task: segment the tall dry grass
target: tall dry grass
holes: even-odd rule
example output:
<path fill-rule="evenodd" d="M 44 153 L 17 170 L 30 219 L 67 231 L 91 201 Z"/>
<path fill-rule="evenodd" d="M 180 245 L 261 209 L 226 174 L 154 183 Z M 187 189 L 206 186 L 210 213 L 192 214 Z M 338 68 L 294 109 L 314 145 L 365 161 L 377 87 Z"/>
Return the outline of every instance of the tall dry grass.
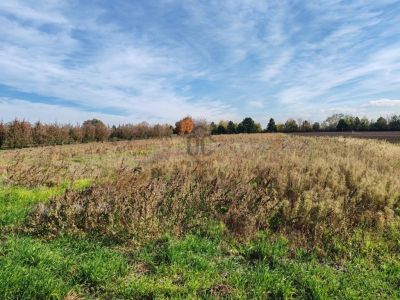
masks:
<path fill-rule="evenodd" d="M 50 164 L 56 166 L 61 162 L 64 167 L 61 178 L 74 178 L 82 176 L 94 179 L 93 187 L 83 191 L 69 191 L 65 194 L 37 207 L 26 222 L 26 229 L 37 234 L 56 235 L 62 232 L 107 236 L 115 239 L 140 241 L 169 233 L 180 235 L 193 230 L 202 230 L 211 222 L 221 222 L 230 234 L 239 238 L 247 238 L 261 230 L 266 230 L 286 234 L 296 243 L 306 244 L 323 242 L 334 237 L 349 238 L 356 229 L 363 229 L 367 231 L 382 230 L 398 222 L 400 211 L 400 147 L 383 142 L 354 139 L 257 134 L 251 135 L 220 136 L 207 146 L 213 152 L 208 156 L 193 157 L 185 153 L 185 141 L 181 139 L 97 144 L 51 148 L 60 158 L 52 160 Z M 5 176 L 9 182 L 16 184 L 35 181 L 24 177 L 40 177 L 41 170 L 36 175 L 27 173 L 16 180 L 15 173 L 41 160 L 34 155 L 41 152 L 32 151 L 24 154 L 24 162 L 13 170 L 8 168 Z"/>

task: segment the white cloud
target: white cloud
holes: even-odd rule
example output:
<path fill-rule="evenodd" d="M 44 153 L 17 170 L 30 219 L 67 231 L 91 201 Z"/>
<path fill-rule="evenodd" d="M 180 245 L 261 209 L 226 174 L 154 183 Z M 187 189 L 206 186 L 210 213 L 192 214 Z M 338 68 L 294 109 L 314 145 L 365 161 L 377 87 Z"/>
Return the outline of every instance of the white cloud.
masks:
<path fill-rule="evenodd" d="M 368 102 L 367 106 L 378 107 L 400 107 L 400 100 L 386 99 L 381 99 L 377 100 L 372 100 Z"/>
<path fill-rule="evenodd" d="M 128 121 L 129 117 L 124 117 L 93 112 L 87 112 L 75 108 L 41 103 L 35 103 L 18 99 L 0 98 L 1 121 L 7 122 L 13 120 L 17 115 L 19 119 L 24 119 L 33 122 L 40 121 L 47 122 L 70 123 L 74 123 L 93 118 L 98 118 L 103 120 L 106 122 L 118 124 Z"/>
<path fill-rule="evenodd" d="M 250 107 L 255 108 L 262 108 L 264 107 L 264 103 L 262 101 L 258 101 L 254 100 L 255 101 L 250 101 L 249 104 Z"/>
<path fill-rule="evenodd" d="M 223 104 L 215 99 L 199 99 L 195 102 L 189 97 L 179 95 L 175 90 L 176 82 L 182 78 L 196 78 L 201 72 L 192 65 L 189 54 L 178 46 L 174 48 L 155 46 L 143 39 L 133 39 L 131 34 L 123 31 L 113 24 L 106 23 L 99 25 L 97 20 L 102 13 L 95 10 L 84 19 L 68 17 L 58 1 L 50 1 L 45 5 L 32 6 L 23 1 L 0 3 L 0 34 L 2 43 L 0 47 L 0 83 L 20 91 L 62 99 L 68 102 L 97 110 L 122 110 L 128 115 L 133 116 L 137 119 L 158 119 L 171 122 L 180 117 L 189 114 L 200 117 L 232 116 L 229 105 Z M 83 32 L 89 37 L 95 36 L 95 44 L 84 52 L 82 43 L 74 34 L 74 29 Z M 57 23 L 57 32 L 51 33 L 41 30 L 42 26 L 49 23 Z M 8 112 L 15 111 L 17 116 L 21 115 L 20 110 L 9 110 L 12 104 L 21 109 L 21 102 L 7 101 Z M 12 21 L 1 14 L 11 14 L 18 18 Z M 34 24 L 26 25 L 27 20 L 34 21 Z M 80 119 L 88 113 L 77 114 Z M 112 120 L 120 120 L 118 116 Z M 49 13 L 52 17 L 45 17 Z"/>
<path fill-rule="evenodd" d="M 273 62 L 269 65 L 262 71 L 260 75 L 260 79 L 263 81 L 269 81 L 274 78 L 282 72 L 282 70 L 290 61 L 292 57 L 292 52 L 288 50 L 287 50 L 275 61 Z"/>
<path fill-rule="evenodd" d="M 350 3 L 334 0 L 298 2 L 283 1 L 192 1 L 166 0 L 149 5 L 154 10 L 156 21 L 149 14 L 149 24 L 136 24 L 136 14 L 127 24 L 103 8 L 104 3 L 95 5 L 77 1 L 46 0 L 42 1 L 0 1 L 0 83 L 12 90 L 60 99 L 64 102 L 95 111 L 124 112 L 125 117 L 104 114 L 104 118 L 114 121 L 129 119 L 133 122 L 144 119 L 173 121 L 187 114 L 213 119 L 239 119 L 246 114 L 264 114 L 268 107 L 276 117 L 289 115 L 293 117 L 307 113 L 324 115 L 330 109 L 340 108 L 354 110 L 368 99 L 373 99 L 365 109 L 367 114 L 398 108 L 396 100 L 385 99 L 389 95 L 397 100 L 400 95 L 400 58 L 399 29 L 400 15 L 393 13 L 389 19 L 384 6 L 396 0 L 355 0 Z M 7 109 L 20 115 L 20 110 L 11 110 L 11 106 L 39 111 L 37 103 L 32 106 L 23 100 L 7 99 Z M 125 1 L 123 9 L 134 14 L 142 9 L 147 13 L 140 3 Z M 88 112 L 76 113 L 82 109 L 66 107 L 65 115 L 86 118 Z M 180 10 L 175 16 L 172 9 Z M 308 22 L 303 21 L 305 11 Z M 56 108 L 64 111 L 61 105 Z"/>
<path fill-rule="evenodd" d="M 8 122 L 12 120 L 16 117 L 33 122 L 39 121 L 48 122 L 71 123 L 81 122 L 88 119 L 96 118 L 100 119 L 109 124 L 136 123 L 146 121 L 150 123 L 160 123 L 169 122 L 171 125 L 179 117 L 185 116 L 184 109 L 178 108 L 172 110 L 170 114 L 165 114 L 160 116 L 148 115 L 133 112 L 122 115 L 110 114 L 101 112 L 87 111 L 73 107 L 68 107 L 60 105 L 40 103 L 36 103 L 20 99 L 0 97 L 0 106 L 1 116 L 0 121 Z M 234 115 L 227 113 L 221 113 L 222 106 L 217 105 L 214 107 L 205 107 L 198 104 L 191 114 L 194 118 L 207 118 L 211 120 L 218 120 L 221 116 L 225 119 L 235 119 Z M 155 106 L 151 108 L 162 111 L 168 111 L 169 107 Z M 185 107 L 189 109 L 193 107 Z"/>

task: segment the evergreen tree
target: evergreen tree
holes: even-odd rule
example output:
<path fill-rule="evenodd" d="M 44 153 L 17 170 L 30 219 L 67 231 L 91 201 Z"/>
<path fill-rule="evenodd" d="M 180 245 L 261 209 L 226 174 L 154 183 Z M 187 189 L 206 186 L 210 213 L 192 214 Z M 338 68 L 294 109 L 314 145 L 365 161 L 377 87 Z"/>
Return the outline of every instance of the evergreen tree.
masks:
<path fill-rule="evenodd" d="M 237 123 L 236 125 L 233 121 L 229 121 L 227 127 L 227 133 L 229 134 L 233 134 L 237 133 Z"/>
<path fill-rule="evenodd" d="M 239 124 L 241 128 L 239 129 L 244 131 L 241 132 L 246 133 L 255 133 L 259 131 L 259 129 L 253 119 L 249 117 L 247 117 Z"/>
<path fill-rule="evenodd" d="M 218 134 L 217 133 L 217 127 L 215 123 L 213 122 L 211 122 L 210 127 L 210 131 L 212 135 Z"/>
<path fill-rule="evenodd" d="M 225 127 L 222 123 L 223 122 L 220 122 L 217 128 L 217 134 L 225 134 L 227 133 L 227 129 Z"/>
<path fill-rule="evenodd" d="M 269 122 L 267 126 L 267 131 L 270 132 L 277 132 L 277 127 L 273 118 L 272 117 L 269 121 Z"/>

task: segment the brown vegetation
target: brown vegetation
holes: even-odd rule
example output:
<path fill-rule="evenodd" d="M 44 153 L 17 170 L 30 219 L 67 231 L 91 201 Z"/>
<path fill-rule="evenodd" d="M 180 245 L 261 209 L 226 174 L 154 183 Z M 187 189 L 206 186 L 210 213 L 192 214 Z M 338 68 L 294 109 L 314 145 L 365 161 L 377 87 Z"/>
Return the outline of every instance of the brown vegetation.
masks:
<path fill-rule="evenodd" d="M 323 137 L 340 137 L 338 136 L 345 137 L 354 138 L 371 139 L 384 140 L 393 143 L 400 143 L 400 131 L 372 131 L 368 132 L 305 132 L 293 133 L 291 134 L 304 136 Z"/>
<path fill-rule="evenodd" d="M 46 124 L 38 122 L 33 125 L 26 121 L 17 119 L 6 124 L 0 122 L 0 149 L 4 146 L 10 149 L 17 148 L 22 148 L 35 146 L 58 145 L 82 143 L 95 142 L 103 142 L 110 139 L 115 140 L 122 140 L 143 139 L 155 137 L 168 137 L 172 135 L 172 129 L 170 125 L 150 125 L 144 122 L 136 125 L 132 124 L 128 124 L 110 128 L 101 121 L 96 119 L 88 120 L 81 125 L 77 125 L 73 126 L 69 124 Z"/>
<path fill-rule="evenodd" d="M 194 125 L 193 119 L 192 118 L 188 116 L 177 122 L 176 121 L 175 127 L 176 125 L 176 132 L 181 135 L 185 134 L 189 134 L 193 131 Z"/>
<path fill-rule="evenodd" d="M 72 191 L 36 208 L 26 223 L 29 231 L 39 234 L 53 235 L 63 232 L 103 235 L 125 240 L 140 240 L 160 236 L 167 232 L 179 235 L 194 230 L 200 230 L 211 222 L 221 222 L 234 237 L 245 238 L 263 230 L 285 233 L 296 243 L 316 245 L 333 237 L 345 238 L 351 236 L 355 229 L 374 230 L 386 228 L 397 222 L 400 211 L 400 178 L 399 173 L 400 147 L 383 142 L 337 138 L 320 138 L 257 134 L 253 135 L 219 136 L 215 138 L 216 142 L 207 146 L 213 148 L 212 155 L 196 158 L 184 154 L 184 139 L 179 138 L 166 140 L 110 143 L 62 147 L 53 150 L 48 168 L 63 175 L 58 178 L 89 178 L 95 183 L 86 191 Z M 6 169 L 5 176 L 10 183 L 19 184 L 30 182 L 44 172 L 21 172 L 21 168 L 37 165 L 39 151 L 20 150 L 21 164 Z M 14 151 L 8 151 L 3 166 L 12 166 Z M 63 166 L 58 172 L 57 166 Z"/>

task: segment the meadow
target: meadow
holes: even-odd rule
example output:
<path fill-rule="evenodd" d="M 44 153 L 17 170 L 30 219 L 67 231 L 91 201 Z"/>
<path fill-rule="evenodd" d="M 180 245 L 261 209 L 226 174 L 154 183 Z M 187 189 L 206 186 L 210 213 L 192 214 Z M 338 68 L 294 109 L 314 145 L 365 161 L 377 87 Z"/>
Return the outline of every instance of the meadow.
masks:
<path fill-rule="evenodd" d="M 400 131 L 352 131 L 354 132 L 348 131 L 343 132 L 333 131 L 319 131 L 317 132 L 298 132 L 292 134 L 303 136 L 313 136 L 317 137 L 319 136 L 332 137 L 337 136 L 355 138 L 367 139 L 371 139 L 384 140 L 393 143 L 400 143 Z"/>
<path fill-rule="evenodd" d="M 0 151 L 0 299 L 400 299 L 400 146 L 386 141 L 333 137 L 319 137 L 278 134 L 239 134 L 214 136 L 206 142 L 206 155 L 191 155 L 187 154 L 187 140 L 182 137 L 146 140 L 110 142 L 7 150 Z"/>

